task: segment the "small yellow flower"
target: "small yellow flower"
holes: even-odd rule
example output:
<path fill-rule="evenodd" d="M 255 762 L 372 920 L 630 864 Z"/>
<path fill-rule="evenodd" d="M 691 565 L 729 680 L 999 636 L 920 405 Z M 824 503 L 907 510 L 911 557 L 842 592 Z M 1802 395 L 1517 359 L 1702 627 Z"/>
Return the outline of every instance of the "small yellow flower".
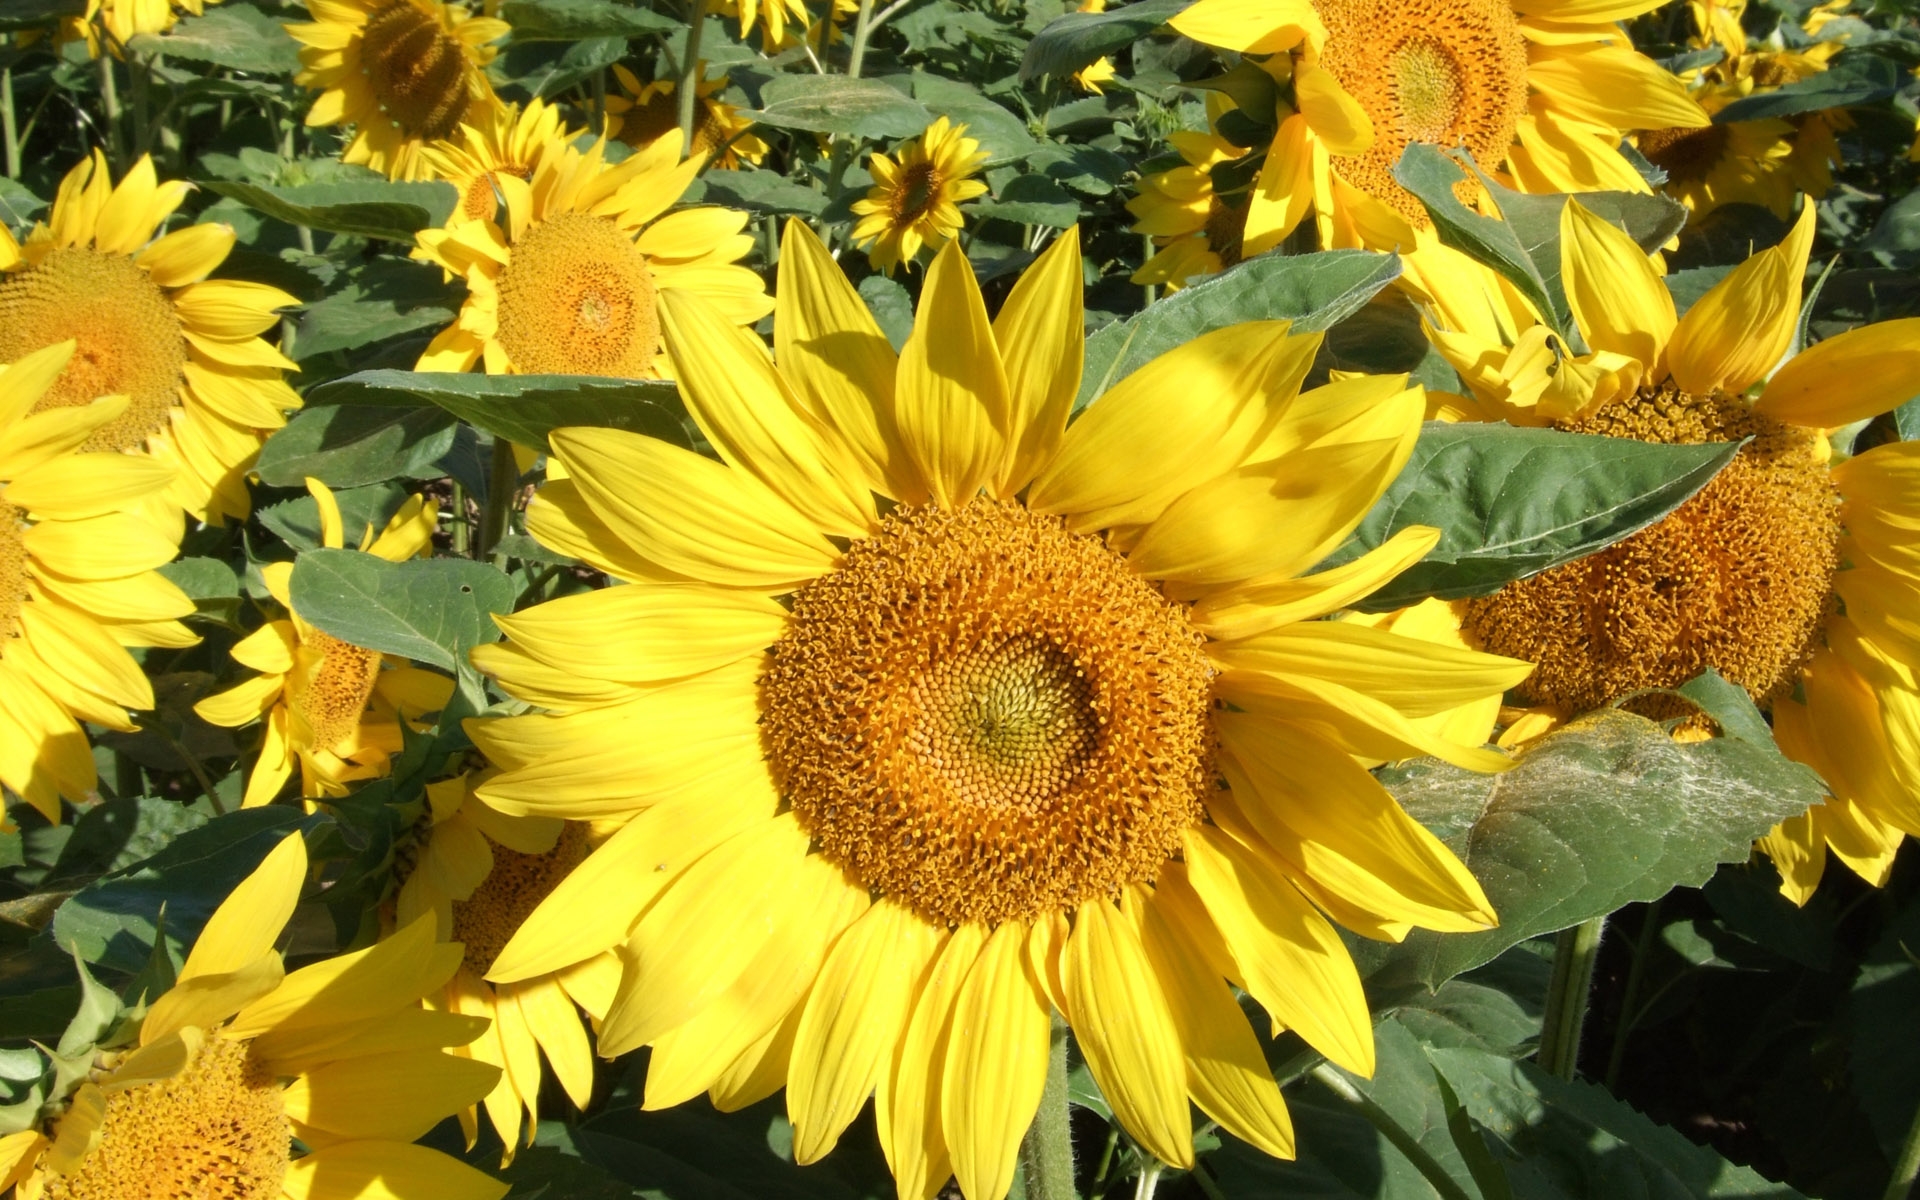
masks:
<path fill-rule="evenodd" d="M 88 0 L 84 15 L 62 18 L 55 36 L 57 46 L 78 40 L 86 42 L 89 58 L 97 58 L 104 48 L 116 58 L 121 58 L 128 42 L 137 35 L 164 33 L 176 23 L 179 11 L 198 16 L 206 5 L 220 0 Z"/>
<path fill-rule="evenodd" d="M 954 237 L 965 223 L 957 205 L 987 192 L 986 183 L 971 178 L 988 158 L 975 139 L 965 137 L 966 125 L 953 126 L 944 115 L 900 150 L 898 162 L 881 151 L 870 156 L 869 169 L 876 183 L 851 210 L 861 218 L 851 233 L 854 244 L 866 248 L 872 264 L 890 274 L 897 265 L 912 262 L 923 246 L 936 251 Z"/>
<path fill-rule="evenodd" d="M 427 144 L 421 152 L 428 175 L 453 183 L 461 196 L 449 221 L 489 221 L 498 215 L 501 178 L 509 176 L 525 181 L 531 180 L 546 159 L 562 155 L 582 131 L 564 126 L 560 109 L 535 97 L 523 110 L 516 106 L 499 106 L 481 112 L 479 122 L 463 124 L 452 140 Z"/>
<path fill-rule="evenodd" d="M 717 169 L 737 169 L 744 163 L 758 166 L 770 147 L 751 131 L 753 123 L 732 106 L 714 97 L 728 87 L 729 79 L 724 75 L 705 79 L 704 74 L 698 90 L 692 141 L 693 153 L 709 158 Z M 679 115 L 675 81 L 665 78 L 643 84 L 625 65 L 615 64 L 612 71 L 623 94 L 607 96 L 608 134 L 636 148 L 645 147 L 678 127 Z"/>

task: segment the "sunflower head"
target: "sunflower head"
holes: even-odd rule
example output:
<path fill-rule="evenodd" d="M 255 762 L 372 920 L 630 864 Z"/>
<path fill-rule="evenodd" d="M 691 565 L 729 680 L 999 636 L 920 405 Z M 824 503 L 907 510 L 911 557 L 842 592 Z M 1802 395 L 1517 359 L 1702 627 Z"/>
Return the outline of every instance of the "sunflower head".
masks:
<path fill-rule="evenodd" d="M 976 139 L 965 137 L 966 125 L 954 126 L 943 116 L 899 152 L 898 160 L 876 151 L 868 165 L 876 182 L 864 199 L 853 204 L 853 212 L 861 217 L 852 232 L 855 243 L 866 247 L 872 265 L 890 273 L 898 265 L 912 262 L 923 246 L 937 249 L 957 234 L 965 221 L 957 206 L 987 191 L 984 182 L 971 178 L 988 159 Z"/>
<path fill-rule="evenodd" d="M 451 219 L 485 221 L 494 219 L 499 209 L 500 179 L 507 176 L 530 182 L 546 156 L 560 153 L 582 134 L 562 123 L 560 109 L 536 97 L 523 108 L 505 104 L 482 112 L 479 123 L 463 123 L 452 139 L 427 145 L 422 151 L 430 174 L 453 184 L 461 196 Z"/>
<path fill-rule="evenodd" d="M 752 122 L 717 97 L 730 83 L 726 75 L 707 78 L 703 61 L 691 141 L 692 153 L 710 160 L 717 169 L 737 169 L 743 163 L 757 165 L 769 150 L 767 144 L 751 132 Z M 625 65 L 615 64 L 613 70 L 622 94 L 609 96 L 606 105 L 613 136 L 636 148 L 647 146 L 678 127 L 679 114 L 675 80 L 660 79 L 643 84 Z"/>

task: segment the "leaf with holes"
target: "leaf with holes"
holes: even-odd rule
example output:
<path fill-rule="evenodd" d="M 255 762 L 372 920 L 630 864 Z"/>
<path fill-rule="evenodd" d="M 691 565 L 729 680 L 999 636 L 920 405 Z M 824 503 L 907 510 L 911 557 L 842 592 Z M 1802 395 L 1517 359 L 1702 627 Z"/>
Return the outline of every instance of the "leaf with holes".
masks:
<path fill-rule="evenodd" d="M 497 641 L 500 635 L 491 616 L 510 612 L 516 589 L 506 575 L 486 564 L 455 558 L 417 559 L 395 563 L 358 550 L 322 549 L 302 553 L 295 563 L 290 584 L 292 607 L 298 615 L 326 633 L 353 645 L 401 656 L 452 672 L 464 665 L 471 647 Z"/>

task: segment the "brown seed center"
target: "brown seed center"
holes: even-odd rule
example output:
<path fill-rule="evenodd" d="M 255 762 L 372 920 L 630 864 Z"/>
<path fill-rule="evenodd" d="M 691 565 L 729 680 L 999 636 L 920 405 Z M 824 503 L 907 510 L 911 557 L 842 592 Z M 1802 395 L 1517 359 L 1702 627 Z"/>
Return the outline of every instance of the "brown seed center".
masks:
<path fill-rule="evenodd" d="M 463 44 L 411 0 L 395 0 L 367 18 L 360 50 L 362 68 L 382 110 L 407 136 L 436 141 L 454 136 L 469 106 L 469 64 Z"/>
<path fill-rule="evenodd" d="M 543 854 L 525 854 L 489 841 L 493 865 L 491 871 L 467 900 L 453 902 L 453 940 L 463 944 L 463 964 L 483 979 L 502 949 L 531 913 L 587 855 L 586 826 L 570 822 L 563 830 L 553 849 Z"/>

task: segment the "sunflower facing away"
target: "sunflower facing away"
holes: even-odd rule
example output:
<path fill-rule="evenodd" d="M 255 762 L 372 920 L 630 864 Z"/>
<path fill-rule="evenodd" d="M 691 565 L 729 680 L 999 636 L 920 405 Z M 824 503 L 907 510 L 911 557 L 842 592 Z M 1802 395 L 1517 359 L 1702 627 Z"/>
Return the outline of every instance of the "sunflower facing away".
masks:
<path fill-rule="evenodd" d="M 397 180 L 428 177 L 422 150 L 428 142 L 455 139 L 463 123 L 485 129 L 498 102 L 482 70 L 498 52 L 491 44 L 511 31 L 505 22 L 434 0 L 306 0 L 313 23 L 287 23 L 286 31 L 303 45 L 296 82 L 322 91 L 304 119 L 308 126 L 354 125 L 354 132 L 341 157 L 347 163 L 364 165 Z"/>
<path fill-rule="evenodd" d="M 602 1018 L 621 972 L 613 953 L 509 984 L 493 985 L 485 977 L 496 956 L 523 920 L 586 854 L 586 825 L 541 816 L 501 814 L 471 794 L 475 776 L 465 775 L 428 785 L 428 823 L 413 851 L 396 902 L 396 924 L 405 931 L 423 914 L 432 913 L 441 939 L 462 945 L 461 964 L 442 990 L 422 1000 L 428 1007 L 488 1019 L 486 1031 L 460 1051 L 502 1069 L 498 1082 L 482 1103 L 510 1162 L 521 1140 L 523 1110 L 527 1143 L 535 1136 L 543 1056 L 574 1106 L 584 1109 L 591 1098 L 594 1057 L 575 1004 Z M 461 1115 L 471 1148 L 478 1128 L 471 1108 Z"/>
<path fill-rule="evenodd" d="M 1562 215 L 1563 278 L 1580 331 L 1594 352 L 1547 372 L 1548 340 L 1536 324 L 1511 345 L 1468 331 L 1429 330 L 1436 344 L 1470 384 L 1481 417 L 1667 444 L 1752 440 L 1709 485 L 1666 519 L 1605 551 L 1515 584 L 1468 606 L 1467 629 L 1486 649 L 1534 659 L 1539 670 L 1516 690 L 1522 699 L 1569 716 L 1647 688 L 1673 688 L 1712 666 L 1771 713 L 1779 748 L 1823 775 L 1832 798 L 1764 839 L 1790 898 L 1803 903 L 1818 882 L 1828 850 L 1870 882 L 1883 882 L 1903 834 L 1920 831 L 1920 520 L 1920 444 L 1894 443 L 1839 462 L 1827 431 L 1889 411 L 1920 391 L 1920 319 L 1888 321 L 1830 337 L 1779 364 L 1792 345 L 1815 216 L 1810 203 L 1783 244 L 1750 257 L 1680 317 L 1654 266 L 1625 233 L 1570 201 Z"/>
<path fill-rule="evenodd" d="M 247 783 L 243 806 L 267 804 L 277 797 L 297 764 L 301 775 L 301 795 L 310 799 L 345 795 L 351 781 L 382 777 L 404 741 L 400 723 L 443 708 L 454 689 L 452 679 L 391 656 L 345 643 L 305 622 L 292 608 L 289 586 L 293 563 L 269 563 L 260 570 L 269 593 L 287 612 L 234 645 L 233 660 L 262 674 L 195 704 L 196 713 L 212 724 L 237 728 L 265 718 L 263 745 Z M 369 526 L 358 548 L 396 563 L 428 552 L 438 507 L 415 496 L 406 502 L 377 537 Z M 340 549 L 345 544 L 340 512 L 330 491 L 310 478 L 307 485 L 319 506 L 323 545 Z"/>
<path fill-rule="evenodd" d="M 868 163 L 875 185 L 851 209 L 860 218 L 850 235 L 855 245 L 866 248 L 871 264 L 889 274 L 900 264 L 912 262 L 923 246 L 937 251 L 959 232 L 965 221 L 957 206 L 988 191 L 986 183 L 972 178 L 988 158 L 976 139 L 965 137 L 966 125 L 953 126 L 944 115 L 900 149 L 898 162 L 883 152 L 874 152 Z"/>
<path fill-rule="evenodd" d="M 470 1017 L 417 1011 L 418 999 L 442 985 L 459 963 L 459 947 L 435 944 L 431 921 L 415 924 L 388 941 L 286 974 L 275 946 L 293 912 L 308 870 L 304 842 L 298 833 L 286 837 L 219 907 L 199 935 L 174 986 L 150 1005 L 130 1045 L 98 1051 L 94 1068 L 47 1130 L 28 1130 L 0 1139 L 0 1190 L 16 1182 L 21 1200 L 130 1200 L 137 1197 L 193 1197 L 208 1200 L 498 1200 L 508 1188 L 457 1160 L 413 1141 L 493 1085 L 496 1068 L 445 1052 L 479 1035 L 482 1023 Z"/>
<path fill-rule="evenodd" d="M 126 710 L 151 708 L 154 698 L 147 678 L 123 645 L 191 645 L 195 640 L 176 619 L 194 611 L 183 592 L 153 571 L 176 556 L 181 523 L 167 496 L 173 472 L 155 459 L 89 447 L 100 431 L 122 419 L 131 402 L 123 396 L 44 408 L 43 399 L 58 387 L 76 347 L 70 340 L 22 356 L 0 370 L 0 784 L 57 823 L 62 796 L 82 801 L 95 784 L 95 764 L 81 720 L 124 732 L 135 728 Z"/>
<path fill-rule="evenodd" d="M 745 212 L 704 206 L 661 216 L 678 200 L 703 163 L 698 156 L 681 161 L 677 129 L 611 167 L 604 162 L 604 141 L 584 152 L 559 146 L 542 155 L 529 181 L 507 173 L 494 178 L 505 209 L 492 220 L 470 220 L 458 215 L 442 228 L 419 232 L 417 255 L 464 279 L 470 292 L 454 323 L 436 336 L 418 361 L 420 371 L 466 371 L 479 362 L 488 373 L 551 373 L 633 378 L 661 378 L 666 363 L 661 353 L 660 292 L 670 288 L 697 292 L 742 325 L 758 321 L 773 307 L 760 276 L 738 263 L 752 248 Z"/>
<path fill-rule="evenodd" d="M 1230 143 L 1216 132 L 1218 118 L 1234 107 L 1221 93 L 1207 94 L 1209 128 L 1205 131 L 1179 131 L 1170 135 L 1168 140 L 1186 164 L 1148 175 L 1140 181 L 1139 194 L 1126 203 L 1127 211 L 1137 218 L 1132 231 L 1153 237 L 1156 251 L 1131 277 L 1131 282 L 1179 288 L 1194 276 L 1216 273 L 1239 262 L 1243 254 L 1243 235 L 1247 209 L 1244 196 L 1231 201 L 1215 192 L 1211 172 L 1213 166 L 1245 156 L 1248 150 Z"/>
<path fill-rule="evenodd" d="M 1197 41 L 1254 55 L 1286 55 L 1267 69 L 1292 81 L 1293 106 L 1281 108 L 1279 128 L 1255 189 L 1247 223 L 1247 240 L 1271 246 L 1313 213 L 1322 246 L 1405 250 L 1434 240 L 1422 204 L 1392 178 L 1392 170 L 1411 141 L 1466 147 L 1483 170 L 1502 173 L 1522 192 L 1646 191 L 1649 187 L 1618 149 L 1622 134 L 1632 130 L 1706 126 L 1709 119 L 1676 79 L 1634 49 L 1616 22 L 1660 6 L 1661 0 L 1595 4 L 1592 0 L 1201 0 L 1172 19 L 1173 27 Z"/>
<path fill-rule="evenodd" d="M 769 151 L 767 143 L 751 132 L 753 122 L 740 115 L 739 110 L 716 97 L 730 84 L 726 74 L 707 78 L 703 61 L 692 135 L 692 152 L 709 160 L 716 169 L 739 169 L 743 164 L 758 165 Z M 634 73 L 622 64 L 614 64 L 613 72 L 622 94 L 608 94 L 605 106 L 609 124 L 608 135 L 641 149 L 679 127 L 679 107 L 674 79 L 661 79 L 643 84 Z"/>
<path fill-rule="evenodd" d="M 542 713 L 468 723 L 476 743 L 501 769 L 476 794 L 498 811 L 618 825 L 534 911 L 494 961 L 489 979 L 507 985 L 615 950 L 626 968 L 599 1033 L 603 1055 L 652 1046 L 644 1104 L 655 1109 L 706 1093 L 730 1109 L 786 1088 L 799 1162 L 820 1159 L 873 1094 L 882 1144 L 905 1198 L 931 1197 L 953 1173 L 970 1200 L 1001 1200 L 1047 1073 L 1051 1010 L 1063 1015 L 1125 1128 L 1162 1161 L 1192 1164 L 1188 1099 L 1239 1137 L 1281 1156 L 1294 1144 L 1283 1102 L 1228 981 L 1339 1064 L 1372 1070 L 1371 1022 L 1355 969 L 1324 911 L 1369 936 L 1485 928 L 1495 919 L 1473 877 L 1354 760 L 1434 753 L 1477 769 L 1499 768 L 1500 754 L 1435 738 L 1413 723 L 1429 712 L 1498 694 L 1528 673 L 1526 664 L 1325 619 L 1426 553 L 1437 533 L 1411 530 L 1348 568 L 1304 574 L 1353 529 L 1411 452 L 1424 401 L 1403 379 L 1361 379 L 1296 396 L 1320 338 L 1289 336 L 1284 323 L 1245 324 L 1198 339 L 1127 376 L 1068 427 L 1082 369 L 1081 255 L 1071 230 L 1028 271 L 991 325 L 965 257 L 951 244 L 931 264 L 913 332 L 898 359 L 820 241 L 794 221 L 781 255 L 774 356 L 695 296 L 670 292 L 664 305 L 681 393 L 723 462 L 625 431 L 568 429 L 552 436 L 567 479 L 546 485 L 529 511 L 533 535 L 631 582 L 498 618 L 509 642 L 476 651 L 475 663 Z"/>
<path fill-rule="evenodd" d="M 143 450 L 176 471 L 168 492 L 177 505 L 198 519 L 216 522 L 250 512 L 245 478 L 264 440 L 300 402 L 283 375 L 295 365 L 258 336 L 280 321 L 275 310 L 299 303 L 291 294 L 258 283 L 207 278 L 229 254 L 236 238 L 231 226 L 204 223 L 154 237 L 192 188 L 185 182 L 159 183 L 150 159 L 143 156 L 116 187 L 111 183 L 105 157 L 97 150 L 65 175 L 46 222 L 34 226 L 23 245 L 0 229 L 0 362 L 70 339 L 78 345 L 66 370 L 39 403 L 39 410 L 92 403 L 98 396 L 125 395 L 130 403 L 116 420 L 93 433 L 87 450 Z"/>

